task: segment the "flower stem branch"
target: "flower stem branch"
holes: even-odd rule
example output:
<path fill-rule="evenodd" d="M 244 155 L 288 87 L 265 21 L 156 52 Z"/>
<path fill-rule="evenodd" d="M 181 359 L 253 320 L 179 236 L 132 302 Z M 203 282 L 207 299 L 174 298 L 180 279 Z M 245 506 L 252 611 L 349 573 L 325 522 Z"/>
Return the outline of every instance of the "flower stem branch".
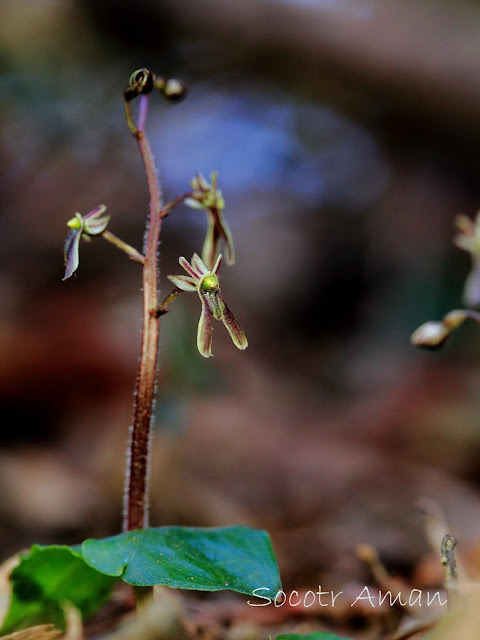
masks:
<path fill-rule="evenodd" d="M 467 319 L 470 319 L 479 324 L 480 324 L 480 313 L 469 309 L 467 310 L 462 310 L 464 314 Z"/>
<path fill-rule="evenodd" d="M 148 95 L 140 95 L 140 101 L 138 127 L 133 124 L 128 107 L 127 112 L 127 120 L 129 127 L 136 139 L 146 174 L 150 201 L 150 205 L 144 251 L 143 282 L 143 326 L 140 359 L 135 392 L 133 420 L 130 436 L 126 478 L 123 530 L 128 531 L 148 526 L 148 483 L 150 452 L 152 409 L 155 391 L 159 337 L 159 317 L 151 312 L 159 307 L 158 282 L 158 247 L 163 205 L 152 152 L 145 131 L 145 127 L 148 104 Z"/>
<path fill-rule="evenodd" d="M 141 264 L 145 264 L 145 257 L 133 247 L 116 236 L 108 231 L 103 231 L 102 237 L 109 242 L 126 253 L 132 260 L 140 263 Z"/>
<path fill-rule="evenodd" d="M 183 291 L 179 288 L 175 288 L 168 296 L 166 296 L 162 302 L 156 309 L 152 310 L 152 313 L 157 317 L 164 315 L 170 311 L 169 307 L 168 305 L 176 299 Z"/>
<path fill-rule="evenodd" d="M 161 213 L 161 217 L 165 217 L 169 215 L 170 212 L 174 207 L 183 202 L 187 199 L 191 197 L 192 193 L 190 191 L 179 196 L 170 202 L 164 205 Z"/>

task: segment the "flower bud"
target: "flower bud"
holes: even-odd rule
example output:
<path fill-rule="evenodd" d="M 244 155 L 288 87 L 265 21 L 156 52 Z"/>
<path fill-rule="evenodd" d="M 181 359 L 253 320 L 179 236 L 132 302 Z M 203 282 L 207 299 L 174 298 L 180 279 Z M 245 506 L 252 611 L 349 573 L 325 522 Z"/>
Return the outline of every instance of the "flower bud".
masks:
<path fill-rule="evenodd" d="M 412 335 L 410 339 L 413 344 L 420 347 L 435 349 L 443 345 L 450 335 L 450 328 L 446 326 L 443 322 L 430 321 L 421 325 Z"/>
<path fill-rule="evenodd" d="M 167 99 L 172 102 L 178 102 L 184 99 L 187 95 L 188 91 L 184 83 L 176 79 L 168 79 L 164 85 L 163 92 Z"/>
<path fill-rule="evenodd" d="M 452 310 L 444 316 L 443 320 L 443 324 L 447 327 L 449 331 L 456 329 L 464 323 L 467 318 L 467 313 L 463 310 Z"/>

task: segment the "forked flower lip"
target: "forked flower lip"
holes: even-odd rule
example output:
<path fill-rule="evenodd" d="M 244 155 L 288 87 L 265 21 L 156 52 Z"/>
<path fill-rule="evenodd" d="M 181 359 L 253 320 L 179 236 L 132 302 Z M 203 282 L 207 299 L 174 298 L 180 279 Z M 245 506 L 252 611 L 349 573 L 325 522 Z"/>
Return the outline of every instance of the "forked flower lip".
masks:
<path fill-rule="evenodd" d="M 227 305 L 222 295 L 217 274 L 222 260 L 222 254 L 218 256 L 213 268 L 209 270 L 201 258 L 195 253 L 189 263 L 184 257 L 179 257 L 179 262 L 189 276 L 168 276 L 168 279 L 180 289 L 189 292 L 197 291 L 202 304 L 202 309 L 197 332 L 197 344 L 200 354 L 205 357 L 212 356 L 211 348 L 213 329 L 213 320 L 222 321 L 229 333 L 235 346 L 242 350 L 246 349 L 248 342 L 244 333 L 234 315 Z"/>

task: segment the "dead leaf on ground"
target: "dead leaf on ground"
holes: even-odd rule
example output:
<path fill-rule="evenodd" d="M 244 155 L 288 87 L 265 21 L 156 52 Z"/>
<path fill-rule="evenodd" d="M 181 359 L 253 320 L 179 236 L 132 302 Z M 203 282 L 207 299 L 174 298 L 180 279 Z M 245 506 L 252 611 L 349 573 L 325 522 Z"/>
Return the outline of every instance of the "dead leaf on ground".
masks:
<path fill-rule="evenodd" d="M 59 638 L 61 635 L 61 631 L 57 630 L 50 623 L 45 625 L 39 625 L 35 626 L 3 636 L 1 636 L 0 640 L 53 640 Z"/>

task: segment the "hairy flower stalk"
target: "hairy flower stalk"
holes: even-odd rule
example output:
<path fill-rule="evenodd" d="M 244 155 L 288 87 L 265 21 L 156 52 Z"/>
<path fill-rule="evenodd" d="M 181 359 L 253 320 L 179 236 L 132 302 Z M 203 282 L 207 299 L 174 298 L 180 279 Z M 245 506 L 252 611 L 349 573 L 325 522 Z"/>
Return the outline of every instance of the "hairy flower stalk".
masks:
<path fill-rule="evenodd" d="M 150 203 L 144 250 L 143 281 L 143 323 L 140 360 L 135 389 L 133 419 L 129 443 L 125 492 L 123 530 L 127 531 L 147 527 L 149 518 L 148 490 L 152 411 L 155 393 L 160 325 L 158 278 L 158 248 L 162 219 L 168 212 L 163 203 L 152 152 L 145 131 L 149 94 L 154 89 L 158 89 L 170 100 L 177 101 L 185 96 L 186 90 L 181 81 L 160 79 L 147 69 L 140 69 L 131 75 L 129 85 L 124 93 L 124 99 L 128 125 L 136 139 L 146 174 Z M 133 122 L 131 116 L 130 101 L 138 95 L 140 99 L 137 126 Z"/>
<path fill-rule="evenodd" d="M 151 422 L 156 380 L 160 319 L 152 312 L 159 306 L 158 291 L 158 245 L 162 219 L 162 198 L 150 145 L 145 135 L 145 126 L 148 103 L 148 95 L 140 95 L 140 102 L 138 126 L 136 137 L 141 157 L 144 165 L 150 198 L 150 205 L 144 251 L 145 261 L 143 268 L 143 324 L 140 361 L 136 383 L 133 418 L 130 437 L 125 493 L 123 530 L 127 531 L 148 526 L 148 486 Z"/>

